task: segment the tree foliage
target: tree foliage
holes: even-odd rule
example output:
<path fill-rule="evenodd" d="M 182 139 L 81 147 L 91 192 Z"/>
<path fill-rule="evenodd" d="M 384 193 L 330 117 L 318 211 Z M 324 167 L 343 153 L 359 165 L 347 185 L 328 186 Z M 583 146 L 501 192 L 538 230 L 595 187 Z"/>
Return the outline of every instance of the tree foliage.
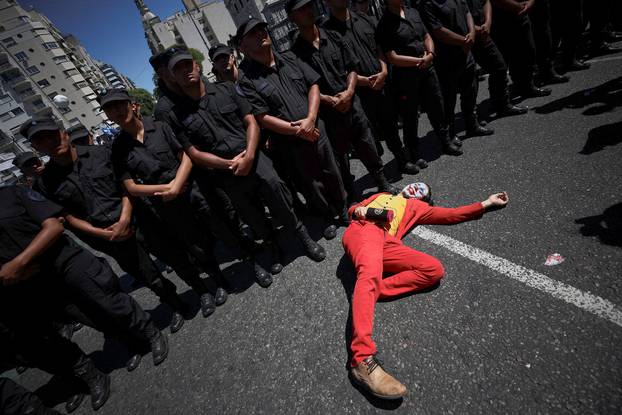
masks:
<path fill-rule="evenodd" d="M 141 88 L 137 88 L 128 90 L 128 94 L 138 103 L 140 104 L 141 115 L 146 116 L 151 116 L 153 113 L 155 105 L 155 100 L 152 94 L 145 89 Z"/>

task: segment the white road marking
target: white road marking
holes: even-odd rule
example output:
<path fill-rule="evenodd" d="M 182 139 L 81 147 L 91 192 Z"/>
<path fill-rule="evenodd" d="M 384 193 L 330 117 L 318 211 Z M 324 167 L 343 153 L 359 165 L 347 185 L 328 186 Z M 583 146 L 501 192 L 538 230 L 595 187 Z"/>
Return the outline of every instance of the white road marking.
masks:
<path fill-rule="evenodd" d="M 605 62 L 618 60 L 622 59 L 622 56 L 618 56 L 607 57 L 597 58 L 590 59 L 585 62 L 592 63 Z"/>
<path fill-rule="evenodd" d="M 503 275 L 523 283 L 530 287 L 540 290 L 566 302 L 610 321 L 622 328 L 622 309 L 610 301 L 550 278 L 545 275 L 519 265 L 480 249 L 473 247 L 448 236 L 432 231 L 425 227 L 420 226 L 412 230 L 412 234 L 447 249 L 468 259 L 485 266 Z"/>

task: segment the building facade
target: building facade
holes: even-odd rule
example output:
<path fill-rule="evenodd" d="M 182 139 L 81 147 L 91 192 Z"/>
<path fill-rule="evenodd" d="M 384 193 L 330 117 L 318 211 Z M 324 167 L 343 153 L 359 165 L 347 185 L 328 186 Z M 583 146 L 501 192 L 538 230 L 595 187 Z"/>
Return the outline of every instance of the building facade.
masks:
<path fill-rule="evenodd" d="M 207 58 L 202 63 L 204 75 L 211 77 L 211 63 L 208 58 L 209 47 L 217 43 L 230 44 L 236 30 L 235 24 L 225 5 L 222 1 L 213 1 L 204 3 L 198 0 L 183 0 L 185 10 L 178 12 L 162 21 L 158 16 L 151 12 L 143 0 L 134 0 L 141 15 L 141 19 L 146 39 L 150 49 L 153 54 L 175 45 L 184 45 L 199 51 Z"/>
<path fill-rule="evenodd" d="M 112 65 L 99 61 L 95 61 L 97 64 L 99 69 L 105 78 L 105 82 L 107 87 L 128 89 L 135 89 L 136 87 L 134 83 L 130 79 L 123 75 L 115 69 Z"/>

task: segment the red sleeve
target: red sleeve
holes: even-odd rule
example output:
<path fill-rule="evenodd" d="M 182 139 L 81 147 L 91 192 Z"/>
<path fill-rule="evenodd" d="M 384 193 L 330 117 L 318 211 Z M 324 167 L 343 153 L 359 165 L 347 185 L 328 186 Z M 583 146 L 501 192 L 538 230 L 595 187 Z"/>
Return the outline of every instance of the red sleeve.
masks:
<path fill-rule="evenodd" d="M 481 218 L 485 210 L 481 203 L 479 202 L 468 205 L 455 208 L 432 207 L 422 202 L 422 206 L 417 206 L 422 212 L 416 222 L 418 224 L 432 224 L 447 225 L 454 224 Z"/>
<path fill-rule="evenodd" d="M 348 217 L 353 220 L 353 214 L 355 209 L 360 206 L 366 206 L 378 197 L 378 196 L 383 193 L 377 193 L 358 203 L 351 206 L 348 210 Z"/>

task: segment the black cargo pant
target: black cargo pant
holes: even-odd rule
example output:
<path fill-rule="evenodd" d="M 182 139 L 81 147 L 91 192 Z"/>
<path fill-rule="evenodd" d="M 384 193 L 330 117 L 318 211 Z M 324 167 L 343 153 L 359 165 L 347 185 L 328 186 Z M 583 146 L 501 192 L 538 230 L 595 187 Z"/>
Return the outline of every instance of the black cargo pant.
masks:
<path fill-rule="evenodd" d="M 551 10 L 552 44 L 559 47 L 562 55 L 562 61 L 567 64 L 571 62 L 576 58 L 578 46 L 580 42 L 584 26 L 583 15 L 583 0 L 551 0 L 550 6 Z"/>
<path fill-rule="evenodd" d="M 455 109 L 457 98 L 457 94 L 460 93 L 462 114 L 466 124 L 466 128 L 470 129 L 474 128 L 477 121 L 476 113 L 477 89 L 478 87 L 475 62 L 471 54 L 464 54 L 461 50 L 457 53 L 453 53 L 449 56 L 439 54 L 437 62 L 434 66 L 437 68 L 440 85 L 443 96 L 444 110 L 446 118 L 450 137 L 455 136 Z"/>
<path fill-rule="evenodd" d="M 117 261 L 121 269 L 146 286 L 158 296 L 160 300 L 168 304 L 177 310 L 180 305 L 176 293 L 176 286 L 169 280 L 164 277 L 151 257 L 146 246 L 143 235 L 139 229 L 133 236 L 123 241 L 108 241 L 87 235 L 77 234 L 83 241 L 93 248 L 108 255 Z"/>
<path fill-rule="evenodd" d="M 396 107 L 394 104 L 394 97 L 389 93 L 389 89 L 386 85 L 382 90 L 376 91 L 366 87 L 361 87 L 357 88 L 356 93 L 360 99 L 362 107 L 371 126 L 374 137 L 381 138 L 385 140 L 390 151 L 395 155 L 401 154 L 403 146 L 399 136 L 398 123 L 398 115 Z"/>
<path fill-rule="evenodd" d="M 537 0 L 533 8 L 530 13 L 529 18 L 531 19 L 534 42 L 536 49 L 536 63 L 539 73 L 544 76 L 551 72 L 553 68 L 553 49 L 551 25 L 551 13 L 549 0 Z"/>
<path fill-rule="evenodd" d="M 376 147 L 370 123 L 362 107 L 360 99 L 355 95 L 353 99 L 351 109 L 346 113 L 341 113 L 333 109 L 327 108 L 321 110 L 321 116 L 325 122 L 328 135 L 338 163 L 345 188 L 349 194 L 353 191 L 353 184 L 354 178 L 350 171 L 350 161 L 348 155 L 351 145 L 356 151 L 357 155 L 370 174 L 375 175 L 382 174 L 383 164 Z"/>
<path fill-rule="evenodd" d="M 0 377 L 0 413 L 4 415 L 61 415 L 57 411 L 47 408 L 37 396 L 20 385 L 9 379 Z"/>
<path fill-rule="evenodd" d="M 488 80 L 490 100 L 493 108 L 498 109 L 505 107 L 509 104 L 509 96 L 507 70 L 507 66 L 503 57 L 496 45 L 490 38 L 485 39 L 477 38 L 471 51 L 477 64 L 485 70 L 489 75 Z"/>
<path fill-rule="evenodd" d="M 265 215 L 264 204 L 268 207 L 272 219 L 287 231 L 293 231 L 299 228 L 301 224 L 293 209 L 292 195 L 286 185 L 274 169 L 272 161 L 259 149 L 255 156 L 254 166 L 247 176 L 235 176 L 230 172 L 220 171 L 214 174 L 214 179 L 219 179 L 241 217 L 263 241 L 272 239 L 273 227 Z"/>
<path fill-rule="evenodd" d="M 512 15 L 498 8 L 494 8 L 494 21 L 491 32 L 492 37 L 502 54 L 509 68 L 511 78 L 516 88 L 521 91 L 533 88 L 533 70 L 536 58 L 536 50 L 532 32 L 532 26 L 529 17 L 525 15 L 521 16 Z"/>
<path fill-rule="evenodd" d="M 274 143 L 283 158 L 285 166 L 310 207 L 316 214 L 329 218 L 342 214 L 346 206 L 346 194 L 342 178 L 322 120 L 318 118 L 317 127 L 320 131 L 320 135 L 317 141 L 311 142 L 302 138 L 293 136 L 278 136 L 274 134 Z"/>
<path fill-rule="evenodd" d="M 396 87 L 400 90 L 399 100 L 400 110 L 403 116 L 403 125 L 404 139 L 414 162 L 420 157 L 419 148 L 418 122 L 420 105 L 424 107 L 431 124 L 438 138 L 442 140 L 447 139 L 448 130 L 447 119 L 445 113 L 445 106 L 442 93 L 437 74 L 433 66 L 422 70 L 411 68 L 394 68 L 393 73 Z"/>

